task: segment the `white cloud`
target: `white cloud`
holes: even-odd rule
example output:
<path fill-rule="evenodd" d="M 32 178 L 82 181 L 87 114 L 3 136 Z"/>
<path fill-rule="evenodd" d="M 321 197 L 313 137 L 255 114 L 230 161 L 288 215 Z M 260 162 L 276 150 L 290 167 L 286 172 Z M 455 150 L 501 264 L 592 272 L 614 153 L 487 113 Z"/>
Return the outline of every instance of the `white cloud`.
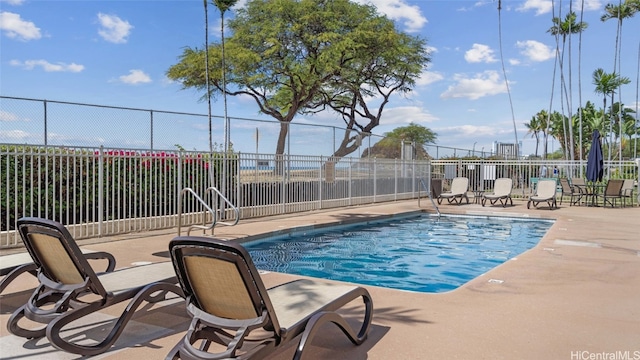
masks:
<path fill-rule="evenodd" d="M 513 66 L 520 65 L 520 60 L 516 59 L 509 59 L 508 61 L 510 65 L 515 65 Z"/>
<path fill-rule="evenodd" d="M 438 72 L 428 71 L 424 71 L 419 77 L 416 81 L 416 85 L 420 86 L 424 86 L 440 81 L 444 79 L 444 75 L 442 73 Z"/>
<path fill-rule="evenodd" d="M 526 0 L 523 5 L 515 9 L 519 11 L 525 12 L 529 10 L 536 10 L 536 15 L 540 15 L 548 13 L 553 9 L 553 2 L 550 0 Z"/>
<path fill-rule="evenodd" d="M 16 60 L 11 60 L 9 65 L 22 67 L 27 70 L 31 70 L 37 67 L 41 67 L 44 71 L 49 72 L 72 72 L 76 73 L 84 70 L 84 66 L 74 63 L 68 64 L 60 62 L 54 64 L 49 62 L 45 60 L 39 59 L 41 60 L 27 60 L 23 62 Z"/>
<path fill-rule="evenodd" d="M 464 56 L 466 61 L 470 63 L 476 63 L 481 62 L 490 63 L 498 61 L 494 56 L 494 52 L 489 46 L 481 44 L 474 43 L 471 49 L 465 52 Z"/>
<path fill-rule="evenodd" d="M 124 83 L 129 84 L 149 83 L 152 81 L 149 75 L 145 74 L 142 70 L 135 69 L 130 71 L 128 75 L 123 75 L 119 77 L 119 80 Z"/>
<path fill-rule="evenodd" d="M 23 20 L 19 14 L 8 12 L 0 12 L 0 30 L 5 33 L 7 37 L 25 41 L 39 39 L 41 38 L 40 29 L 32 22 Z"/>
<path fill-rule="evenodd" d="M 507 92 L 506 86 L 497 71 L 485 71 L 485 72 L 477 74 L 472 78 L 462 74 L 457 74 L 454 76 L 455 84 L 448 87 L 448 88 L 445 92 L 441 94 L 441 98 L 468 98 L 474 100 L 483 97 Z"/>
<path fill-rule="evenodd" d="M 14 142 L 23 142 L 24 139 L 27 139 L 31 137 L 30 134 L 24 131 L 20 130 L 9 130 L 7 131 L 0 131 L 0 138 L 11 139 L 13 143 Z"/>
<path fill-rule="evenodd" d="M 401 107 L 388 107 L 384 109 L 381 121 L 384 125 L 401 124 L 408 124 L 412 122 L 417 124 L 428 123 L 438 120 L 439 119 L 423 108 L 416 106 L 403 106 Z"/>
<path fill-rule="evenodd" d="M 133 26 L 128 22 L 121 19 L 118 16 L 99 13 L 98 16 L 101 28 L 98 32 L 101 37 L 105 40 L 109 42 L 116 43 L 126 43 L 129 35 Z"/>
<path fill-rule="evenodd" d="M 370 4 L 376 7 L 378 11 L 393 20 L 402 22 L 408 32 L 418 32 L 428 21 L 421 13 L 420 8 L 416 5 L 409 5 L 403 0 L 356 0 L 356 2 L 363 4 Z"/>
<path fill-rule="evenodd" d="M 0 2 L 4 2 L 9 4 L 10 5 L 20 5 L 24 3 L 24 0 L 0 0 Z"/>
<path fill-rule="evenodd" d="M 525 41 L 518 41 L 516 44 L 517 47 L 523 49 L 520 53 L 532 61 L 540 62 L 555 58 L 555 50 L 542 43 L 534 40 L 527 40 Z"/>
<path fill-rule="evenodd" d="M 584 10 L 587 11 L 591 11 L 600 10 L 603 6 L 603 2 L 600 0 L 584 0 Z M 573 8 L 578 10 L 581 9 L 582 5 L 582 0 L 575 0 L 574 3 Z"/>
<path fill-rule="evenodd" d="M 19 120 L 18 116 L 12 113 L 6 111 L 0 110 L 0 122 L 8 122 L 17 121 Z"/>

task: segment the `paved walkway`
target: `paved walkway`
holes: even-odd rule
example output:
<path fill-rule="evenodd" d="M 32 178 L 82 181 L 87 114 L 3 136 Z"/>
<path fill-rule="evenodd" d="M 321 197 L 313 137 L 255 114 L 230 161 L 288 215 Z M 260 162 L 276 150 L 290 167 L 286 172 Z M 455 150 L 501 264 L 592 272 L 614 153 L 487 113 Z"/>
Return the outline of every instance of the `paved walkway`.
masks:
<path fill-rule="evenodd" d="M 451 292 L 436 294 L 406 292 L 368 286 L 374 301 L 375 313 L 369 337 L 363 345 L 355 347 L 337 330 L 330 326 L 314 340 L 305 359 L 568 359 L 613 358 L 640 358 L 640 208 L 594 208 L 563 205 L 559 210 L 526 209 L 526 203 L 517 201 L 513 207 L 483 207 L 479 205 L 441 205 L 442 213 L 497 215 L 554 218 L 556 222 L 536 247 Z M 189 320 L 179 298 L 150 307 L 139 312 L 112 350 L 95 359 L 162 359 L 187 329 Z M 216 229 L 217 236 L 229 239 L 237 239 L 266 232 L 283 231 L 292 227 L 321 226 L 328 223 L 346 222 L 419 210 L 416 200 L 242 221 L 236 226 Z M 44 339 L 26 341 L 8 334 L 6 324 L 11 312 L 26 300 L 35 281 L 30 275 L 24 275 L 0 296 L 0 358 L 5 359 L 74 359 L 79 357 L 57 351 Z M 118 268 L 139 262 L 167 260 L 167 244 L 175 232 L 158 232 L 117 238 L 82 241 L 84 247 L 112 252 L 118 260 Z M 108 323 L 122 308 L 117 306 L 99 313 L 84 327 L 71 330 L 85 338 L 98 337 L 101 329 L 97 324 Z M 290 280 L 290 275 L 271 273 L 263 275 L 267 286 Z M 271 359 L 290 359 L 295 348 L 289 347 Z M 431 212 L 431 203 L 422 201 L 424 209 Z M 358 310 L 354 307 L 348 309 L 347 314 Z"/>

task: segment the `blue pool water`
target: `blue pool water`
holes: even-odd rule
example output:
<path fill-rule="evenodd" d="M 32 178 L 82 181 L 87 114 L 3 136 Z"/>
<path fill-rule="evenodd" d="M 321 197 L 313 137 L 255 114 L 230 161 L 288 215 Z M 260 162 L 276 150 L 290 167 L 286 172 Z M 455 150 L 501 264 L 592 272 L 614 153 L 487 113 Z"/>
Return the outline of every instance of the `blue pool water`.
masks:
<path fill-rule="evenodd" d="M 553 221 L 490 217 L 443 216 L 439 217 L 425 216 L 397 219 L 387 222 L 326 229 L 312 233 L 298 233 L 244 243 L 258 269 L 322 278 L 421 292 L 442 292 L 452 290 L 536 245 L 553 223 Z"/>

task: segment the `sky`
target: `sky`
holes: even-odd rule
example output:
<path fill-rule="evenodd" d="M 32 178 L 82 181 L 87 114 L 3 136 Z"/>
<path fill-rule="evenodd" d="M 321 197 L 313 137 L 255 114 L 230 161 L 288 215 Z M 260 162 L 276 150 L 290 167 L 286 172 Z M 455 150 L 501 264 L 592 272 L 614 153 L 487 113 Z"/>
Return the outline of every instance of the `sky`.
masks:
<path fill-rule="evenodd" d="M 581 39 L 576 34 L 571 40 L 571 51 L 565 50 L 565 71 L 571 55 L 572 69 L 569 98 L 574 112 L 579 105 L 591 101 L 602 108 L 602 96 L 595 93 L 591 74 L 598 68 L 613 72 L 617 24 L 616 20 L 600 21 L 606 1 L 594 0 L 555 1 L 547 0 L 505 1 L 407 0 L 357 0 L 375 5 L 380 13 L 395 21 L 398 30 L 426 39 L 432 60 L 410 94 L 392 96 L 374 133 L 380 135 L 413 122 L 437 132 L 437 145 L 490 152 L 494 142 L 521 142 L 523 155 L 534 154 L 536 142 L 524 125 L 540 110 L 562 111 L 559 95 L 559 71 L 556 67 L 556 38 L 548 32 L 554 16 L 565 16 L 571 7 L 588 26 Z M 197 0 L 138 0 L 116 1 L 0 0 L 0 95 L 34 99 L 202 114 L 208 114 L 208 104 L 200 100 L 201 94 L 168 79 L 166 73 L 186 47 L 202 47 L 205 41 L 203 1 Z M 136 141 L 111 141 L 123 136 L 136 137 L 138 121 L 117 113 L 118 119 L 89 118 L 71 119 L 54 129 L 67 143 L 79 142 L 98 141 L 108 146 L 132 144 Z M 640 14 L 624 22 L 622 30 L 622 59 L 618 72 L 632 81 L 621 90 L 622 103 L 634 110 L 637 106 L 637 83 L 640 42 Z M 37 115 L 0 99 L 0 143 L 30 143 L 40 130 Z M 276 128 L 267 124 L 232 120 L 229 134 L 235 150 L 245 152 L 274 152 Z M 188 149 L 207 150 L 208 131 L 203 121 L 165 120 L 165 131 L 155 142 L 167 146 L 178 144 Z M 322 146 L 333 141 L 332 133 L 316 126 L 296 130 L 292 152 L 304 155 L 330 155 Z M 227 97 L 227 115 L 232 118 L 273 120 L 261 113 L 253 100 L 246 97 Z M 328 112 L 314 116 L 297 116 L 293 124 L 316 124 L 344 127 L 343 122 L 334 114 Z M 217 98 L 212 104 L 214 141 L 224 142 L 223 101 Z M 212 4 L 209 8 L 209 42 L 220 42 L 220 14 Z M 242 0 L 224 16 L 233 17 L 234 10 L 245 5 L 246 0 Z M 90 134 L 98 128 L 101 136 L 82 136 L 82 131 Z"/>

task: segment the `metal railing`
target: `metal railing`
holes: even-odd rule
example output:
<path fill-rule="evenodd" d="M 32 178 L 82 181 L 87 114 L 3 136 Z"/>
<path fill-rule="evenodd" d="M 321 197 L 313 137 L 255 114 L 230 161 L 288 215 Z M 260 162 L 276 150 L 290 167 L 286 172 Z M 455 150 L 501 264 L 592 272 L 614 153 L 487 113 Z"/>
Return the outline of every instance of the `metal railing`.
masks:
<path fill-rule="evenodd" d="M 20 245 L 19 235 L 15 232 L 16 220 L 23 216 L 44 217 L 64 223 L 77 239 L 172 228 L 182 225 L 203 224 L 208 205 L 221 222 L 314 210 L 390 201 L 420 198 L 421 179 L 439 179 L 446 190 L 450 180 L 458 175 L 470 178 L 470 190 L 490 190 L 496 178 L 509 177 L 514 180 L 513 198 L 525 198 L 530 195 L 534 181 L 546 171 L 549 177 L 582 177 L 587 162 L 527 160 L 455 160 L 407 161 L 384 159 L 343 158 L 241 153 L 230 154 L 189 151 L 154 151 L 123 149 L 15 145 L 2 144 L 0 150 L 0 248 Z M 619 161 L 604 164 L 606 177 L 638 180 L 640 163 Z M 220 212 L 213 204 L 222 193 L 225 203 L 235 205 Z M 180 192 L 187 187 L 204 200 L 180 196 Z M 229 171 L 225 180 L 221 174 L 224 162 Z M 212 194 L 210 187 L 219 188 L 220 194 Z M 187 216 L 180 222 L 179 211 Z"/>

